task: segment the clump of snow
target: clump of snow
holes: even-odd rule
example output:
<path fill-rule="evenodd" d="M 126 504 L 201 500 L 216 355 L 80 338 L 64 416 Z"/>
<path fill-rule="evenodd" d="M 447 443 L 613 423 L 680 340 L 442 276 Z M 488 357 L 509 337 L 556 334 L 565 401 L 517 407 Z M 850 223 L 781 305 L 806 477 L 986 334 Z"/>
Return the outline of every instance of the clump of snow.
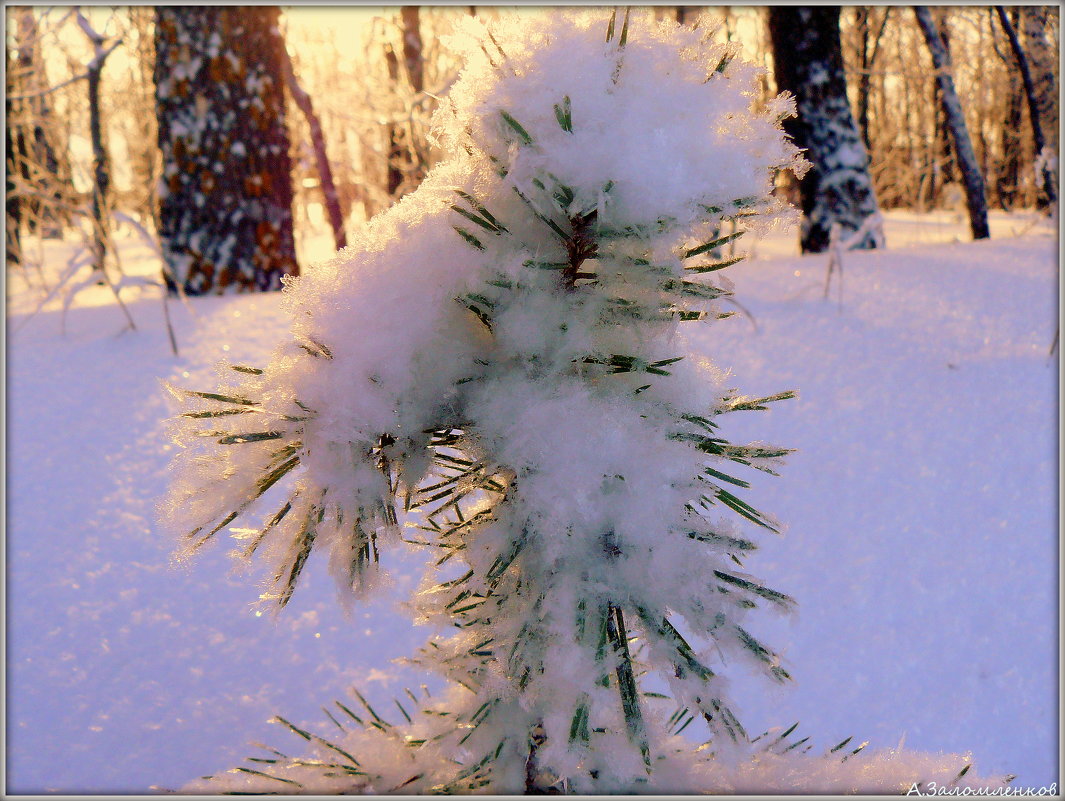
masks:
<path fill-rule="evenodd" d="M 612 41 L 606 41 L 604 14 L 594 13 L 571 17 L 564 26 L 530 22 L 489 28 L 477 18 L 468 18 L 448 43 L 467 59 L 465 72 L 437 113 L 436 132 L 441 145 L 458 153 L 471 139 L 486 157 L 509 166 L 509 180 L 528 195 L 536 195 L 531 184 L 546 172 L 576 191 L 572 209 L 601 207 L 601 223 L 622 226 L 655 223 L 659 218 L 671 217 L 684 227 L 706 217 L 697 204 L 768 195 L 770 177 L 766 166 L 795 166 L 795 148 L 779 135 L 778 119 L 794 111 L 793 101 L 783 96 L 770 100 L 768 113 L 752 113 L 758 67 L 732 59 L 732 49 L 713 39 L 714 24 L 691 28 L 666 20 L 656 26 L 633 26 L 623 49 L 617 47 L 622 21 Z M 571 131 L 559 124 L 559 113 L 572 119 Z M 521 147 L 527 135 L 533 147 Z"/>

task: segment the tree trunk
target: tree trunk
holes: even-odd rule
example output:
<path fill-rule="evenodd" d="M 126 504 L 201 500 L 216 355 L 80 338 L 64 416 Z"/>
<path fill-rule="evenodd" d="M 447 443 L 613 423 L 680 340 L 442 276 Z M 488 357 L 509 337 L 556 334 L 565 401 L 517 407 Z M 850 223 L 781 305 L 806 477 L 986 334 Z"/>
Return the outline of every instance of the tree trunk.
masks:
<path fill-rule="evenodd" d="M 87 70 L 88 98 L 90 121 L 90 135 L 93 157 L 92 215 L 93 219 L 93 230 L 92 264 L 93 270 L 103 272 L 105 267 L 104 261 L 107 248 L 107 232 L 109 228 L 109 205 L 110 173 L 107 152 L 103 144 L 100 97 L 100 83 L 103 61 L 94 59 Z"/>
<path fill-rule="evenodd" d="M 420 30 L 419 7 L 415 6 L 405 6 L 400 9 L 403 33 L 403 51 L 408 80 L 413 93 L 422 93 L 424 86 L 424 73 L 423 44 Z"/>
<path fill-rule="evenodd" d="M 872 72 L 878 56 L 882 39 L 891 11 L 890 7 L 885 8 L 876 33 L 872 34 L 871 27 L 873 7 L 858 7 L 856 11 L 856 20 L 859 36 L 859 72 L 857 88 L 857 121 L 867 153 L 872 153 L 871 139 L 869 127 L 869 115 L 872 84 Z"/>
<path fill-rule="evenodd" d="M 1001 159 L 996 172 L 995 189 L 999 204 L 1006 211 L 1011 210 L 1019 200 L 1020 169 L 1022 149 L 1023 97 L 1023 88 L 1016 70 L 1009 69 L 1015 62 L 999 49 L 995 32 L 1000 26 L 996 25 L 996 14 L 994 8 L 989 8 L 991 23 L 992 45 L 998 57 L 1007 65 L 1008 85 L 1006 101 L 1001 122 L 998 127 L 1001 133 L 1000 145 Z M 1020 19 L 1018 8 L 1014 7 L 1010 9 L 1011 23 L 1016 31 Z"/>
<path fill-rule="evenodd" d="M 942 98 L 942 91 L 937 80 L 936 85 L 939 95 L 936 105 L 939 146 L 937 157 L 941 166 L 941 186 L 954 182 L 958 172 L 956 152 L 952 145 L 952 137 Z M 945 9 L 938 9 L 938 14 L 932 17 L 938 30 L 944 48 L 949 58 L 950 48 L 950 38 Z M 981 174 L 977 164 L 977 173 Z M 973 163 L 977 163 L 974 156 Z"/>
<path fill-rule="evenodd" d="M 397 122 L 390 125 L 388 131 L 388 152 L 387 189 L 389 197 L 395 200 L 418 185 L 424 175 L 425 169 L 422 158 L 418 154 L 411 125 Z M 401 20 L 403 61 L 406 84 L 414 95 L 423 91 L 424 71 L 418 7 L 406 6 L 401 9 Z M 400 73 L 400 62 L 391 46 L 385 44 L 385 57 L 390 80 L 397 89 L 404 83 Z"/>
<path fill-rule="evenodd" d="M 5 248 L 6 264 L 10 267 L 21 264 L 21 232 L 22 212 L 21 199 L 16 193 L 16 185 L 13 179 L 17 168 L 11 125 L 6 125 L 5 130 L 5 142 L 6 192 L 5 215 L 6 229 Z M 12 74 L 10 53 L 6 60 L 7 69 L 6 80 L 5 110 L 8 120 L 12 115 L 12 103 L 10 98 L 12 93 L 11 78 Z"/>
<path fill-rule="evenodd" d="M 100 108 L 100 76 L 109 51 L 103 51 L 103 37 L 87 26 L 84 31 L 93 44 L 95 55 L 85 71 L 88 87 L 88 136 L 93 146 L 93 270 L 102 274 L 104 267 L 103 261 L 107 251 L 111 218 L 111 166 L 108 159 L 108 150 L 103 145 L 103 125 Z"/>
<path fill-rule="evenodd" d="M 791 92 L 796 97 L 798 116 L 784 121 L 784 129 L 804 152 L 812 166 L 799 182 L 802 212 L 801 247 L 804 253 L 825 251 L 829 247 L 832 224 L 839 222 L 845 234 L 857 231 L 865 219 L 878 211 L 874 190 L 868 171 L 869 161 L 847 98 L 839 29 L 840 7 L 797 7 L 773 6 L 768 10 L 777 88 Z M 862 248 L 877 247 L 878 237 L 873 232 L 856 245 Z"/>
<path fill-rule="evenodd" d="M 325 205 L 334 237 L 335 246 L 338 251 L 347 246 L 346 233 L 339 199 L 326 149 L 325 138 L 319 117 L 314 110 L 311 98 L 298 82 L 287 49 L 282 49 L 282 66 L 285 82 L 294 101 L 307 120 Z"/>
<path fill-rule="evenodd" d="M 989 238 L 985 186 L 976 161 L 961 105 L 954 87 L 949 50 L 940 35 L 928 7 L 914 7 L 916 17 L 932 56 L 942 106 L 953 142 L 966 193 L 972 235 L 974 239 Z"/>
<path fill-rule="evenodd" d="M 1019 9 L 1026 51 L 1036 92 L 1036 97 L 1044 134 L 1048 145 L 1052 151 L 1056 150 L 1058 141 L 1059 113 L 1058 69 L 1059 61 L 1057 43 L 1050 40 L 1047 33 L 1052 24 L 1050 19 L 1052 6 L 1024 6 Z"/>
<path fill-rule="evenodd" d="M 1008 211 L 1013 208 L 1019 199 L 1020 169 L 1022 144 L 1021 139 L 1021 130 L 1023 119 L 1022 109 L 1023 105 L 1022 87 L 1011 80 L 1010 91 L 1006 106 L 1004 119 L 1001 128 L 1002 161 L 997 180 L 997 192 L 1003 209 Z"/>
<path fill-rule="evenodd" d="M 386 185 L 387 196 L 394 201 L 399 197 L 405 174 L 409 161 L 409 150 L 405 145 L 403 128 L 394 122 L 388 126 L 388 147 Z M 385 43 L 385 58 L 391 84 L 397 87 L 399 79 L 399 72 L 398 61 L 391 45 Z"/>
<path fill-rule="evenodd" d="M 693 23 L 699 12 L 700 8 L 685 6 L 675 6 L 675 17 L 677 22 L 682 25 L 689 25 Z"/>
<path fill-rule="evenodd" d="M 1010 43 L 1021 78 L 1029 110 L 1029 117 L 1033 135 L 1034 147 L 1037 157 L 1037 163 L 1041 165 L 1042 187 L 1050 204 L 1056 203 L 1056 180 L 1045 151 L 1046 143 L 1041 124 L 1041 109 L 1033 81 L 1028 59 L 1022 47 L 1016 32 L 1003 6 L 995 7 L 1001 25 Z"/>
<path fill-rule="evenodd" d="M 156 8 L 156 58 L 155 73 L 159 142 L 164 163 L 160 192 L 160 238 L 167 265 L 188 294 L 280 289 L 282 276 L 298 274 L 293 235 L 291 167 L 286 127 L 282 59 L 284 47 L 278 28 L 278 7 L 229 7 L 189 6 Z"/>

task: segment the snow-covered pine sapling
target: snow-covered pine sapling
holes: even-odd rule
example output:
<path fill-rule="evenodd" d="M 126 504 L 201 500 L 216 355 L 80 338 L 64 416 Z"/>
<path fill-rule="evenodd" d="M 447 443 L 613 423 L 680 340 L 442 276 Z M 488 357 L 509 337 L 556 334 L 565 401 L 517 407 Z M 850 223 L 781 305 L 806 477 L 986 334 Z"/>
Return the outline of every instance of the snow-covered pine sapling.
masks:
<path fill-rule="evenodd" d="M 789 677 L 776 654 L 744 628 L 744 614 L 761 604 L 787 609 L 792 600 L 741 570 L 756 544 L 740 526 L 776 530 L 773 521 L 740 498 L 749 468 L 769 473 L 786 450 L 761 444 L 734 444 L 722 433 L 720 417 L 790 396 L 741 398 L 705 359 L 689 353 L 680 325 L 726 317 L 727 281 L 715 273 L 739 260 L 723 256 L 722 247 L 782 211 L 770 194 L 772 171 L 801 165 L 778 125 L 790 104 L 778 98 L 762 112 L 751 111 L 755 71 L 704 32 L 669 23 L 632 25 L 600 12 L 483 25 L 470 19 L 451 44 L 465 51 L 468 64 L 434 119 L 437 141 L 449 154 L 417 191 L 371 222 L 358 243 L 287 286 L 293 333 L 263 370 L 234 364 L 231 383 L 210 392 L 175 390 L 189 406 L 178 418 L 185 446 L 168 509 L 183 522 L 186 553 L 198 549 L 239 518 L 262 520 L 240 545 L 242 557 L 261 554 L 273 564 L 273 585 L 263 598 L 286 605 L 312 553 L 322 553 L 345 594 L 371 589 L 381 553 L 406 541 L 429 546 L 435 554 L 417 601 L 420 614 L 450 632 L 432 639 L 419 658 L 457 686 L 446 705 L 425 711 L 410 726 L 423 771 L 405 790 L 618 792 L 656 786 L 655 778 L 686 746 L 672 732 L 697 718 L 725 741 L 746 739 L 720 676 L 726 659 L 749 662 L 781 682 Z"/>

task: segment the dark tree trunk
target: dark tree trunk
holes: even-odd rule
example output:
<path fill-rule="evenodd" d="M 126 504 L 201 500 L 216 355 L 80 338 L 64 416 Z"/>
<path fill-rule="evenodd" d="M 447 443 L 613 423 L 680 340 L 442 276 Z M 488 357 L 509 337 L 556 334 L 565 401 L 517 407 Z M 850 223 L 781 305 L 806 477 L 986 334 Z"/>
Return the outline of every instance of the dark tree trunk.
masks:
<path fill-rule="evenodd" d="M 937 126 L 938 148 L 936 157 L 941 168 L 940 176 L 941 182 L 941 188 L 947 184 L 953 182 L 958 172 L 957 158 L 952 144 L 953 138 L 950 132 L 950 125 L 943 100 L 943 93 L 937 79 L 935 85 L 938 93 L 936 105 L 937 113 Z M 949 57 L 950 49 L 950 38 L 944 10 L 939 11 L 939 21 L 936 26 L 945 50 Z M 981 174 L 977 165 L 977 173 Z M 974 157 L 973 163 L 977 164 Z"/>
<path fill-rule="evenodd" d="M 347 244 L 344 222 L 339 198 L 327 153 L 325 139 L 320 120 L 314 109 L 311 98 L 298 82 L 287 50 L 282 50 L 282 64 L 285 80 L 292 98 L 307 120 L 325 205 L 332 229 L 337 250 L 343 249 Z"/>
<path fill-rule="evenodd" d="M 388 126 L 388 145 L 386 187 L 388 197 L 393 200 L 398 199 L 406 171 L 409 165 L 409 149 L 405 143 L 406 135 L 401 125 L 393 123 Z M 398 61 L 392 47 L 386 43 L 385 48 L 385 57 L 390 80 L 393 86 L 397 86 L 399 79 L 399 72 Z"/>
<path fill-rule="evenodd" d="M 1009 86 L 1002 121 L 999 127 L 1001 137 L 1000 142 L 1001 161 L 996 172 L 995 189 L 999 204 L 1006 211 L 1011 210 L 1020 199 L 1019 195 L 1020 169 L 1022 151 L 1023 89 L 1020 79 L 1015 70 L 1008 70 Z M 996 14 L 994 8 L 988 8 L 991 18 L 992 45 L 997 55 L 1008 67 L 1014 64 L 1013 59 L 1000 49 L 995 37 L 996 26 Z M 1019 9 L 1013 7 L 1010 11 L 1011 23 L 1015 30 L 1019 23 Z"/>
<path fill-rule="evenodd" d="M 388 196 L 395 200 L 418 185 L 424 176 L 425 166 L 417 151 L 411 126 L 393 122 L 387 131 L 389 135 L 387 177 Z M 401 25 L 403 41 L 403 70 L 408 88 L 415 94 L 423 92 L 424 72 L 422 50 L 423 50 L 418 7 L 406 6 L 401 9 Z M 390 80 L 394 86 L 399 87 L 404 79 L 401 75 L 399 60 L 391 46 L 385 44 L 385 56 Z"/>
<path fill-rule="evenodd" d="M 5 253 L 6 263 L 9 267 L 21 264 L 21 200 L 16 193 L 16 185 L 13 179 L 16 173 L 14 142 L 10 125 L 5 126 L 6 208 L 5 220 L 6 224 Z M 7 77 L 5 108 L 7 119 L 11 118 L 11 96 L 10 76 Z M 12 75 L 8 58 L 8 76 Z"/>
<path fill-rule="evenodd" d="M 93 59 L 87 70 L 88 100 L 90 119 L 90 137 L 93 155 L 93 171 L 92 204 L 93 229 L 92 266 L 94 270 L 102 272 L 105 268 L 104 260 L 106 256 L 109 225 L 109 208 L 110 174 L 107 150 L 103 142 L 100 93 L 100 82 L 104 59 Z M 102 40 L 94 41 L 95 46 L 100 47 Z"/>
<path fill-rule="evenodd" d="M 1019 10 L 1025 48 L 1033 80 L 1040 118 L 1047 144 L 1053 152 L 1057 149 L 1059 123 L 1059 82 L 1058 78 L 1059 58 L 1058 48 L 1048 35 L 1051 24 L 1052 6 L 1022 6 Z"/>
<path fill-rule="evenodd" d="M 675 11 L 676 21 L 682 25 L 689 25 L 693 23 L 701 9 L 700 7 L 682 6 L 676 6 Z"/>
<path fill-rule="evenodd" d="M 1021 153 L 1021 129 L 1023 118 L 1022 109 L 1023 105 L 1022 90 L 1018 81 L 1016 87 L 1011 80 L 1010 93 L 1007 101 L 1001 134 L 1001 145 L 1003 158 L 997 180 L 997 192 L 1003 209 L 1009 211 L 1017 203 L 1019 192 Z"/>
<path fill-rule="evenodd" d="M 869 122 L 870 99 L 872 84 L 872 72 L 878 56 L 882 39 L 891 11 L 890 7 L 885 7 L 875 35 L 872 31 L 873 15 L 874 7 L 861 7 L 856 10 L 856 16 L 859 39 L 859 71 L 857 89 L 857 121 L 867 153 L 872 152 Z"/>
<path fill-rule="evenodd" d="M 848 101 L 839 32 L 840 7 L 800 7 L 772 6 L 769 10 L 769 28 L 773 46 L 774 68 L 778 90 L 787 90 L 796 97 L 798 116 L 784 120 L 784 129 L 804 151 L 812 166 L 799 182 L 802 212 L 801 245 L 803 252 L 822 252 L 829 248 L 832 223 L 839 223 L 845 235 L 858 230 L 866 218 L 879 211 L 867 166 L 869 161 Z M 877 237 L 870 233 L 856 247 L 876 247 Z"/>
<path fill-rule="evenodd" d="M 423 44 L 420 30 L 419 7 L 415 6 L 404 6 L 401 10 L 401 17 L 403 33 L 403 50 L 408 79 L 413 92 L 418 93 L 423 92 L 424 74 Z"/>
<path fill-rule="evenodd" d="M 931 53 L 943 109 L 946 116 L 966 194 L 973 239 L 989 238 L 985 185 L 977 163 L 960 103 L 954 87 L 950 54 L 927 7 L 915 7 L 915 14 Z"/>
<path fill-rule="evenodd" d="M 189 294 L 280 289 L 282 276 L 298 274 L 293 235 L 291 168 L 286 127 L 282 59 L 284 47 L 278 28 L 278 7 L 229 7 L 157 7 L 155 76 L 159 141 L 164 163 L 160 192 L 160 236 L 164 256 L 173 275 Z"/>
<path fill-rule="evenodd" d="M 949 121 L 945 112 L 942 92 L 938 79 L 933 76 L 932 81 L 932 129 L 931 148 L 928 158 L 929 168 L 931 172 L 927 202 L 929 208 L 936 208 L 942 198 L 944 188 L 953 180 L 955 160 L 950 142 L 952 138 Z"/>
<path fill-rule="evenodd" d="M 1041 111 L 1028 60 L 1013 26 L 1003 6 L 995 6 L 1001 26 L 1010 43 L 1021 78 L 1029 110 L 1029 117 L 1033 135 L 1034 147 L 1038 159 L 1039 154 L 1043 154 L 1046 143 L 1041 123 Z M 1050 204 L 1056 203 L 1055 177 L 1045 157 L 1042 164 L 1043 189 Z"/>

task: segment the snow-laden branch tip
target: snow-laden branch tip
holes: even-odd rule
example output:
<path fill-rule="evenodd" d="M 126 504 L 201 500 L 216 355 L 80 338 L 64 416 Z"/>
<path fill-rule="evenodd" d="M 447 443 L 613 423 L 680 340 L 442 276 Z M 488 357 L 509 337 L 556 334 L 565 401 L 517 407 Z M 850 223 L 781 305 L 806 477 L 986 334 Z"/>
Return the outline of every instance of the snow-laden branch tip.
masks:
<path fill-rule="evenodd" d="M 750 108 L 758 71 L 686 27 L 620 22 L 617 47 L 604 48 L 605 14 L 550 16 L 534 24 L 465 25 L 467 66 L 433 125 L 446 158 L 411 195 L 371 222 L 358 245 L 289 284 L 295 336 L 264 369 L 237 366 L 238 379 L 211 392 L 189 390 L 179 429 L 187 443 L 171 502 L 189 556 L 270 494 L 265 524 L 239 553 L 280 559 L 263 599 L 287 605 L 312 552 L 324 554 L 344 594 L 369 592 L 378 578 L 379 554 L 402 538 L 401 509 L 418 515 L 430 537 L 470 569 L 453 581 L 430 569 L 419 613 L 453 631 L 424 662 L 468 689 L 447 708 L 447 756 L 471 754 L 468 765 L 449 764 L 429 782 L 446 793 L 478 789 L 537 792 L 562 782 L 573 791 L 619 792 L 645 782 L 671 728 L 640 692 L 645 668 L 663 676 L 675 701 L 724 739 L 744 737 L 719 674 L 726 651 L 748 660 L 777 682 L 790 678 L 776 654 L 739 625 L 739 616 L 762 600 L 786 610 L 792 599 L 735 568 L 754 542 L 734 535 L 744 523 L 775 532 L 780 526 L 739 497 L 750 482 L 734 473 L 739 465 L 771 471 L 788 449 L 725 441 L 710 418 L 735 410 L 716 373 L 676 349 L 676 326 L 730 316 L 717 302 L 730 294 L 723 280 L 703 277 L 737 262 L 722 246 L 783 210 L 770 191 L 775 169 L 797 167 L 798 151 L 784 136 L 775 110 Z M 628 651 L 637 630 L 648 636 L 648 652 Z M 742 213 L 744 226 L 722 238 L 721 226 Z M 705 80 L 726 70 L 729 80 Z"/>

